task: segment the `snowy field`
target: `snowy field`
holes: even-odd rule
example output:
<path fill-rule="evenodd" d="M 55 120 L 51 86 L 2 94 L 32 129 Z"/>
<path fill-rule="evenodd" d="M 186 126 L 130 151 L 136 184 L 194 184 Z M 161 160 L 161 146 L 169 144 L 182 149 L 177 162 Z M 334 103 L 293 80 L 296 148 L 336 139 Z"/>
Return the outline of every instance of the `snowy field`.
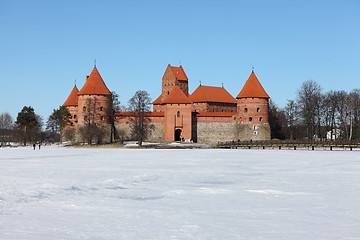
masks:
<path fill-rule="evenodd" d="M 14 239 L 18 240 L 91 239 L 95 240 L 122 239 L 222 239 L 277 239 L 291 240 L 298 239 L 315 240 L 348 239 L 360 239 L 360 151 L 256 150 L 222 150 L 196 149 L 192 150 L 122 149 L 81 149 L 45 146 L 40 150 L 30 148 L 0 148 L 0 240 Z"/>

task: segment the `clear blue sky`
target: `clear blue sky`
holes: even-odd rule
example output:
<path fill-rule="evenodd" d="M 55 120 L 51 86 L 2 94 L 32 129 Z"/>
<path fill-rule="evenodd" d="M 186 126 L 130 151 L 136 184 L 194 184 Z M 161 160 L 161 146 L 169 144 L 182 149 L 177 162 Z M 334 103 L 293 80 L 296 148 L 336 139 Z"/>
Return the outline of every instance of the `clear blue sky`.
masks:
<path fill-rule="evenodd" d="M 70 0 L 54 1 L 0 0 L 0 113 L 9 112 L 15 120 L 18 112 L 25 106 L 31 106 L 46 120 L 53 110 L 63 104 L 74 85 L 75 78 L 79 89 L 84 85 L 86 75 L 90 74 L 96 58 L 98 69 L 110 90 L 118 93 L 122 104 L 126 105 L 129 98 L 138 90 L 147 90 L 154 101 L 161 92 L 161 79 L 167 64 L 176 65 L 182 64 L 189 78 L 190 93 L 194 91 L 201 81 L 203 85 L 219 86 L 223 83 L 226 88 L 235 98 L 250 74 L 253 65 L 256 74 L 273 101 L 282 108 L 289 99 L 295 99 L 296 92 L 303 82 L 311 79 L 317 81 L 325 91 L 333 89 L 349 91 L 355 88 L 360 88 L 360 0 L 310 0 L 296 1 L 276 0 L 272 1 L 262 0 L 184 0 L 180 1 L 136 0 L 126 1 Z"/>

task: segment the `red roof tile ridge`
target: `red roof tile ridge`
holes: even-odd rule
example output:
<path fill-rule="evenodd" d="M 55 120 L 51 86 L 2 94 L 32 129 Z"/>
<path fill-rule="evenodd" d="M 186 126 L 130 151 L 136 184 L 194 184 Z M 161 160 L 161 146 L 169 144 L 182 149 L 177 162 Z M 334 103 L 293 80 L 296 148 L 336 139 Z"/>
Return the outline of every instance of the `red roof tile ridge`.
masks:
<path fill-rule="evenodd" d="M 180 65 L 179 67 L 173 66 L 172 66 L 169 64 L 168 66 L 170 67 L 173 73 L 173 74 L 177 80 L 181 80 L 188 81 L 188 78 L 182 66 Z"/>
<path fill-rule="evenodd" d="M 190 96 L 190 100 L 194 102 L 212 102 L 231 103 L 236 103 L 236 99 L 224 88 L 223 87 L 207 86 L 200 85 Z"/>
<path fill-rule="evenodd" d="M 192 102 L 184 93 L 178 86 L 175 86 L 171 91 L 166 97 L 163 102 L 163 104 L 172 104 L 176 103 L 181 104 L 191 104 Z"/>
<path fill-rule="evenodd" d="M 199 112 L 198 114 L 197 112 L 197 117 L 231 117 L 237 114 L 235 113 L 237 112 Z"/>
<path fill-rule="evenodd" d="M 151 103 L 154 105 L 158 105 L 162 104 L 162 94 L 160 94 L 160 96 Z"/>

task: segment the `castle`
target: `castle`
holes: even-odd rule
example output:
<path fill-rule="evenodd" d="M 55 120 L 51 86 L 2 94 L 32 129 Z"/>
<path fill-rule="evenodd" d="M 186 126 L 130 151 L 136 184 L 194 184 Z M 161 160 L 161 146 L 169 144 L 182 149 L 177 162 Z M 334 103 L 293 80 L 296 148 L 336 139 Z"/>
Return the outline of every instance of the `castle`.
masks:
<path fill-rule="evenodd" d="M 146 113 L 153 126 L 152 131 L 148 140 L 160 142 L 185 141 L 192 141 L 202 143 L 214 144 L 218 142 L 245 140 L 269 140 L 271 136 L 269 122 L 269 108 L 268 104 L 269 96 L 264 89 L 253 71 L 235 99 L 224 87 L 204 86 L 200 85 L 193 93 L 189 95 L 188 78 L 182 66 L 176 67 L 169 64 L 162 78 L 162 90 L 160 95 L 153 103 L 153 111 Z M 91 73 L 86 79 L 84 86 L 79 91 L 76 84 L 63 105 L 68 109 L 71 115 L 71 127 L 76 129 L 89 121 L 89 100 L 97 103 L 93 105 L 96 115 L 97 124 L 109 126 L 110 122 L 110 114 L 112 110 L 112 93 L 107 87 L 98 70 L 95 66 Z M 130 135 L 130 112 L 115 112 L 115 127 L 123 132 L 124 138 L 128 139 Z"/>

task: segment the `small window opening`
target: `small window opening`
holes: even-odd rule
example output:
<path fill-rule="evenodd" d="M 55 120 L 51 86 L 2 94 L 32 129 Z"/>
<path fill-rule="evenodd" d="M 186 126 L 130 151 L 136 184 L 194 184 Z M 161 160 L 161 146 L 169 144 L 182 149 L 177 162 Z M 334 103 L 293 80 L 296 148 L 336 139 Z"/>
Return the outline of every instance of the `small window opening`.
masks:
<path fill-rule="evenodd" d="M 251 122 L 252 121 L 252 117 L 249 117 L 249 121 Z"/>
<path fill-rule="evenodd" d="M 246 108 L 245 107 L 244 112 L 248 112 L 248 108 Z"/>
<path fill-rule="evenodd" d="M 260 108 L 257 108 L 257 112 L 261 111 L 260 110 Z"/>

